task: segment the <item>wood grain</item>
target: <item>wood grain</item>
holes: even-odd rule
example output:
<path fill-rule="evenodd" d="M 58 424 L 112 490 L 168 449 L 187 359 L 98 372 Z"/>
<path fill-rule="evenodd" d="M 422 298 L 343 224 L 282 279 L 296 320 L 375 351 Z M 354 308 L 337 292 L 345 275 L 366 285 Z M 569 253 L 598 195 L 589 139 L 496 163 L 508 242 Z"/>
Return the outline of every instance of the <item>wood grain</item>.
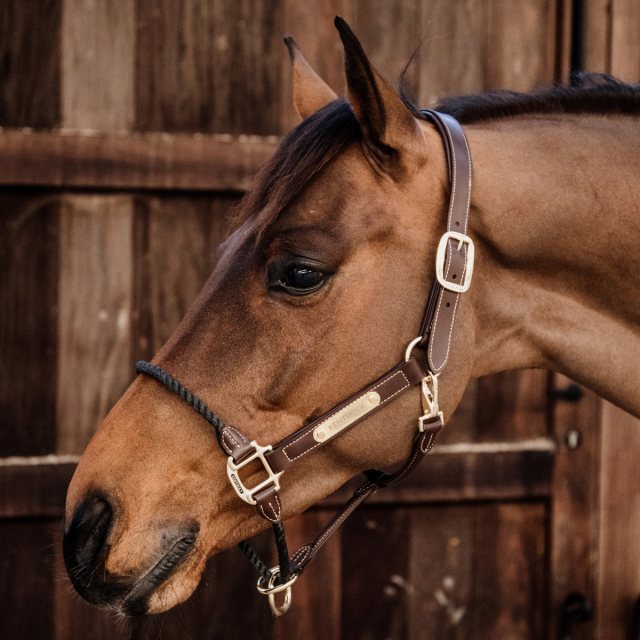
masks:
<path fill-rule="evenodd" d="M 638 452 L 640 448 L 640 421 L 607 402 L 603 402 L 602 413 L 602 454 L 600 482 L 601 507 L 599 515 L 601 528 L 598 564 L 599 580 L 597 614 L 598 638 L 602 640 L 628 640 L 632 624 L 633 609 L 640 593 L 640 474 L 638 463 Z"/>
<path fill-rule="evenodd" d="M 134 82 L 135 0 L 121 0 L 116 3 L 100 1 L 96 2 L 84 0 L 63 0 L 64 8 L 60 35 L 61 43 L 61 84 L 62 126 L 66 128 L 127 131 L 132 128 L 134 116 Z"/>
<path fill-rule="evenodd" d="M 210 273 L 215 254 L 215 249 L 223 232 L 225 214 L 234 202 L 231 198 L 214 201 L 207 196 L 193 197 L 170 196 L 162 198 L 156 197 L 139 198 L 136 203 L 135 243 L 137 248 L 135 273 L 135 357 L 150 358 L 166 341 L 173 332 L 200 290 Z"/>
<path fill-rule="evenodd" d="M 614 0 L 611 4 L 611 14 L 612 18 L 611 25 L 611 72 L 624 81 L 637 83 L 640 79 L 640 53 L 638 45 L 638 34 L 640 30 L 640 4 L 635 0 Z"/>
<path fill-rule="evenodd" d="M 53 452 L 55 444 L 54 418 L 55 413 L 57 336 L 56 331 L 57 305 L 58 225 L 58 203 L 56 195 L 45 193 L 37 194 L 20 191 L 5 191 L 0 193 L 0 355 L 3 365 L 0 369 L 0 455 L 37 455 Z"/>
<path fill-rule="evenodd" d="M 591 392 L 583 389 L 584 397 L 575 403 L 558 400 L 552 408 L 553 412 L 552 421 L 557 450 L 554 468 L 551 506 L 550 553 L 550 569 L 553 576 L 550 588 L 550 604 L 548 636 L 553 637 L 560 632 L 563 602 L 570 593 L 581 593 L 594 605 L 597 599 L 600 495 L 599 483 L 601 448 L 600 413 L 600 400 Z M 575 626 L 572 638 L 579 640 L 590 640 L 595 637 L 595 624 L 592 620 L 587 623 Z M 564 376 L 558 374 L 553 376 L 555 389 L 562 389 L 573 382 Z M 577 447 L 569 446 L 570 438 L 578 434 Z"/>
<path fill-rule="evenodd" d="M 0 186 L 23 185 L 37 187 L 46 186 L 116 190 L 145 189 L 228 191 L 244 191 L 248 189 L 257 170 L 275 151 L 277 138 L 269 138 L 151 134 L 124 135 L 94 133 L 37 133 L 0 130 Z"/>
<path fill-rule="evenodd" d="M 245 0 L 222 3 L 209 0 L 202 2 L 195 0 L 140 0 L 137 4 L 138 33 L 136 63 L 136 128 L 145 131 L 190 131 L 236 133 L 278 133 L 280 129 L 280 90 L 281 57 L 286 54 L 282 45 L 280 3 L 271 0 L 256 3 Z"/>
<path fill-rule="evenodd" d="M 62 207 L 60 216 L 60 276 L 59 293 L 57 418 L 58 422 L 57 449 L 59 453 L 81 453 L 99 422 L 119 397 L 133 377 L 131 359 L 131 317 L 133 270 L 133 209 L 128 196 L 67 196 Z"/>
<path fill-rule="evenodd" d="M 490 89 L 506 88 L 512 90 L 527 91 L 540 86 L 546 86 L 552 83 L 555 75 L 556 31 L 556 0 L 492 0 L 489 4 L 488 40 L 486 66 L 486 87 Z"/>
<path fill-rule="evenodd" d="M 21 0 L 0 2 L 0 65 L 2 81 L 0 85 L 0 126 L 45 128 L 58 126 L 60 119 L 60 50 L 59 35 L 62 0 Z"/>

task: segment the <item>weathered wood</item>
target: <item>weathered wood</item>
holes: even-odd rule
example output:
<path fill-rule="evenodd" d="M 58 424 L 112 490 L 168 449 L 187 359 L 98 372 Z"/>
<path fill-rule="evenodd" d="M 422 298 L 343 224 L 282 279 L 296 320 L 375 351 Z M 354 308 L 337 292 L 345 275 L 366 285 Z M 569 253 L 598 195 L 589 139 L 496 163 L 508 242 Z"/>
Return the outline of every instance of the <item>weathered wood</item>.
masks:
<path fill-rule="evenodd" d="M 55 413 L 56 381 L 56 310 L 58 246 L 57 198 L 50 194 L 28 195 L 24 192 L 4 191 L 0 197 L 0 360 L 4 364 L 0 368 L 0 455 L 37 455 L 53 451 L 56 433 L 52 427 L 52 417 Z"/>
<path fill-rule="evenodd" d="M 58 422 L 57 451 L 61 453 L 79 453 L 83 451 L 99 422 L 120 396 L 134 375 L 131 363 L 131 321 L 133 266 L 133 207 L 128 196 L 66 196 L 60 209 L 60 276 L 59 291 L 57 417 Z"/>
<path fill-rule="evenodd" d="M 449 95 L 477 92 L 485 88 L 485 62 L 487 55 L 488 3 L 483 0 L 471 0 L 453 3 L 448 0 L 432 0 L 422 13 L 422 32 L 423 44 L 419 54 L 421 61 L 419 102 L 420 106 L 432 106 L 440 99 Z"/>
<path fill-rule="evenodd" d="M 342 531 L 343 602 L 341 638 L 358 638 L 362 640 L 377 640 L 381 638 L 407 638 L 407 623 L 406 606 L 409 564 L 409 539 L 413 532 L 409 525 L 409 514 L 406 508 L 386 509 L 369 507 L 355 513 Z M 366 588 L 362 587 L 365 580 Z"/>
<path fill-rule="evenodd" d="M 410 481 L 387 488 L 374 494 L 370 500 L 371 504 L 411 504 L 484 500 L 534 499 L 549 496 L 554 454 L 554 446 L 548 441 L 543 439 L 533 443 L 525 443 L 522 447 L 489 442 L 486 446 L 462 445 L 436 446 L 419 467 L 412 473 Z M 347 489 L 343 489 L 325 500 L 323 504 L 340 504 L 358 484 L 353 481 Z"/>
<path fill-rule="evenodd" d="M 410 573 L 407 581 L 410 591 L 410 632 L 407 637 L 413 640 L 448 640 L 454 637 L 461 640 L 487 640 L 497 638 L 509 640 L 537 640 L 545 636 L 542 630 L 544 593 L 545 505 L 532 503 L 433 508 L 412 511 Z"/>
<path fill-rule="evenodd" d="M 172 334 L 209 275 L 214 257 L 214 249 L 220 241 L 226 216 L 234 201 L 230 199 L 212 200 L 209 196 L 193 197 L 170 196 L 162 198 L 153 197 L 137 199 L 136 208 L 136 232 L 135 325 L 135 357 L 150 358 Z"/>
<path fill-rule="evenodd" d="M 632 625 L 633 608 L 640 594 L 640 484 L 640 469 L 638 463 L 638 453 L 640 449 L 640 421 L 609 403 L 603 402 L 602 415 L 602 453 L 600 483 L 600 540 L 598 562 L 599 581 L 597 615 L 598 640 L 628 640 Z"/>
<path fill-rule="evenodd" d="M 136 63 L 136 128 L 140 130 L 193 131 L 232 133 L 278 133 L 280 129 L 280 107 L 279 100 L 281 61 L 286 54 L 282 43 L 280 3 L 272 0 L 257 3 L 246 0 L 225 3 L 193 0 L 140 0 L 137 4 L 138 33 Z"/>
<path fill-rule="evenodd" d="M 3 638 L 20 639 L 51 638 L 50 626 L 53 615 L 53 595 L 51 569 L 53 562 L 53 545 L 54 541 L 51 522 L 40 519 L 36 521 L 23 520 L 5 521 L 0 522 L 0 544 L 4 552 L 0 555 L 0 574 L 2 578 L 0 585 L 0 626 Z"/>
<path fill-rule="evenodd" d="M 53 456 L 44 456 L 37 458 L 3 458 L 0 467 L 0 518 L 47 517 L 62 517 L 64 508 L 66 489 L 77 463 L 77 457 L 69 457 L 57 458 Z"/>
<path fill-rule="evenodd" d="M 597 594 L 599 499 L 599 471 L 601 446 L 600 433 L 600 401 L 593 393 L 583 390 L 584 396 L 577 402 L 557 401 L 554 406 L 552 420 L 557 448 L 553 476 L 550 531 L 550 569 L 552 577 L 549 594 L 550 600 L 548 637 L 555 637 L 559 634 L 563 602 L 570 593 L 582 593 L 595 605 Z M 595 624 L 592 620 L 589 624 L 576 625 L 572 638 L 579 640 L 590 640 L 594 638 Z M 572 383 L 569 379 L 560 375 L 554 375 L 554 388 L 561 389 Z"/>
<path fill-rule="evenodd" d="M 611 21 L 610 48 L 611 72 L 622 80 L 629 82 L 640 82 L 640 53 L 638 49 L 638 35 L 640 31 L 640 3 L 635 0 L 616 0 L 612 2 Z"/>
<path fill-rule="evenodd" d="M 60 117 L 60 55 L 59 34 L 62 0 L 33 0 L 5 1 L 0 4 L 0 51 L 1 71 L 0 94 L 0 126 L 47 128 L 58 126 Z"/>
<path fill-rule="evenodd" d="M 548 85 L 554 80 L 555 72 L 556 30 L 556 0 L 492 0 L 489 5 L 487 41 L 486 76 L 487 88 L 493 89 L 506 88 L 513 90 L 528 91 L 535 87 Z"/>
<path fill-rule="evenodd" d="M 127 131 L 132 128 L 134 117 L 134 78 L 135 0 L 121 0 L 117 3 L 107 2 L 89 2 L 85 0 L 63 0 L 64 7 L 61 31 L 62 65 L 61 90 L 62 113 L 61 124 L 66 128 Z"/>
<path fill-rule="evenodd" d="M 32 132 L 0 130 L 0 186 L 27 185 L 35 187 L 50 186 L 70 188 L 94 188 L 114 190 L 133 189 L 162 189 L 200 191 L 244 191 L 248 189 L 257 170 L 274 153 L 278 139 L 271 137 L 267 138 L 196 135 L 141 134 L 123 135 L 92 132 Z"/>

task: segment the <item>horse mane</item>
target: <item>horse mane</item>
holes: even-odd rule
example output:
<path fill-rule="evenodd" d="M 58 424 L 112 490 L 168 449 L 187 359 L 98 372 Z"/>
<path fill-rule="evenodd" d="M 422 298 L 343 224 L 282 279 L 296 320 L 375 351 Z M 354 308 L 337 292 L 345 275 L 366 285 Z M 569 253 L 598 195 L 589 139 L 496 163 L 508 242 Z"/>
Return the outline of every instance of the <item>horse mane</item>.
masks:
<path fill-rule="evenodd" d="M 303 121 L 285 136 L 274 155 L 258 175 L 254 188 L 242 199 L 232 221 L 235 229 L 250 220 L 257 239 L 300 193 L 315 176 L 349 145 L 359 140 L 362 134 L 354 113 L 344 97 L 329 104 Z M 461 123 L 472 123 L 526 114 L 579 113 L 640 115 L 640 85 L 624 83 L 607 74 L 595 73 L 582 73 L 574 76 L 569 85 L 560 85 L 527 93 L 507 91 L 491 91 L 478 94 L 444 99 L 435 109 L 456 117 Z M 418 117 L 423 117 L 407 96 L 401 81 L 401 96 L 408 108 Z"/>
<path fill-rule="evenodd" d="M 490 91 L 472 95 L 446 98 L 435 108 L 440 111 L 452 115 L 462 123 L 472 123 L 521 115 L 534 114 L 561 114 L 565 113 L 578 114 L 615 114 L 640 115 L 640 84 L 627 84 L 607 74 L 583 72 L 573 75 L 570 85 L 559 85 L 526 93 L 507 91 Z M 403 99 L 407 104 L 407 99 L 403 92 Z M 411 105 L 412 112 L 416 108 Z"/>

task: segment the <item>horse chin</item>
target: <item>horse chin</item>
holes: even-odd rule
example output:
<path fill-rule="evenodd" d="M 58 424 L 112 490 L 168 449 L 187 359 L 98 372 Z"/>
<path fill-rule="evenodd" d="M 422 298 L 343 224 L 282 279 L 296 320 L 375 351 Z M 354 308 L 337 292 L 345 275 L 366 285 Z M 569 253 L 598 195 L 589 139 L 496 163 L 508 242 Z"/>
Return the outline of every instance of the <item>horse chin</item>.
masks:
<path fill-rule="evenodd" d="M 201 575 L 204 568 L 204 562 L 199 566 L 192 566 L 191 563 L 170 578 L 148 597 L 146 612 L 148 614 L 156 614 L 164 612 L 185 601 L 193 594 L 199 584 Z"/>

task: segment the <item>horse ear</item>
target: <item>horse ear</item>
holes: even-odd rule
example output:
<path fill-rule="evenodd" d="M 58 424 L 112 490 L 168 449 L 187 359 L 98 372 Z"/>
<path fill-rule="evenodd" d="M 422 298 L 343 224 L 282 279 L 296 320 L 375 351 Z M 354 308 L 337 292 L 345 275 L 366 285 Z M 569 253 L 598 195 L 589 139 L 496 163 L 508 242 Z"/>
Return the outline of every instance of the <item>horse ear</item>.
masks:
<path fill-rule="evenodd" d="M 415 147 L 422 138 L 420 129 L 416 119 L 403 102 L 398 92 L 390 85 L 370 62 L 362 46 L 346 22 L 341 17 L 336 17 L 334 23 L 343 42 L 345 70 L 349 103 L 354 111 L 363 132 L 365 142 L 375 161 L 386 166 L 397 161 L 403 153 Z"/>
<path fill-rule="evenodd" d="M 286 36 L 284 41 L 288 49 L 292 64 L 293 93 L 294 105 L 298 113 L 302 118 L 306 118 L 331 102 L 337 99 L 337 95 L 320 77 L 306 60 L 292 37 Z"/>

